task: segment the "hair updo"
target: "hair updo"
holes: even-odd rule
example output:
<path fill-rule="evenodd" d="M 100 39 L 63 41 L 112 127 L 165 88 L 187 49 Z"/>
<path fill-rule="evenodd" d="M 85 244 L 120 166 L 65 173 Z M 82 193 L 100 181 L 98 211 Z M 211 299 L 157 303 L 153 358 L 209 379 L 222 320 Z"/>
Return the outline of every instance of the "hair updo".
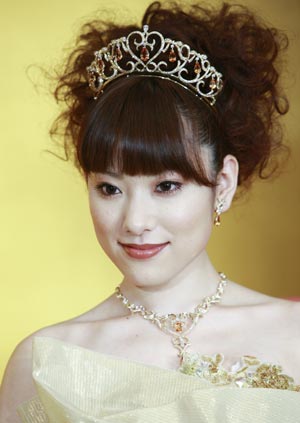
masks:
<path fill-rule="evenodd" d="M 277 118 L 288 111 L 288 103 L 278 86 L 279 69 L 278 54 L 288 46 L 287 36 L 276 29 L 268 27 L 244 6 L 223 3 L 219 9 L 205 8 L 197 4 L 184 7 L 175 2 L 163 6 L 158 2 L 154 2 L 147 9 L 142 20 L 142 25 L 149 24 L 149 31 L 160 31 L 164 36 L 188 44 L 192 49 L 207 55 L 209 61 L 223 76 L 224 86 L 213 107 L 200 100 L 196 95 L 171 81 L 153 77 L 147 78 L 136 75 L 118 78 L 107 85 L 96 101 L 88 85 L 86 68 L 94 60 L 94 52 L 105 46 L 112 40 L 125 36 L 142 27 L 133 25 L 126 26 L 100 20 L 94 20 L 83 25 L 75 48 L 69 56 L 63 73 L 58 75 L 58 82 L 55 92 L 55 99 L 67 106 L 55 121 L 50 131 L 52 136 L 63 135 L 63 145 L 67 161 L 70 157 L 78 169 L 85 177 L 91 172 L 104 172 L 112 168 L 130 175 L 145 174 L 157 174 L 167 170 L 177 171 L 187 178 L 208 186 L 215 186 L 217 173 L 222 167 L 224 157 L 228 154 L 234 155 L 240 164 L 238 186 L 249 187 L 255 175 L 266 179 L 278 168 L 280 152 L 285 148 L 282 142 L 282 131 Z M 204 152 L 206 146 L 209 153 L 210 166 L 205 165 Z"/>

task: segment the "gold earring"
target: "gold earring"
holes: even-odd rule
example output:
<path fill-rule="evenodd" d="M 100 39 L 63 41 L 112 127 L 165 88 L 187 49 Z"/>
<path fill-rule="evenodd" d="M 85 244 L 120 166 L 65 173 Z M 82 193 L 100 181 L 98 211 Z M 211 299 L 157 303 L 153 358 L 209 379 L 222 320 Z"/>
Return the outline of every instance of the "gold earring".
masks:
<path fill-rule="evenodd" d="M 225 202 L 223 199 L 217 199 L 217 204 L 215 208 L 215 212 L 214 223 L 215 226 L 219 226 L 221 225 L 221 221 L 220 216 L 223 210 Z"/>

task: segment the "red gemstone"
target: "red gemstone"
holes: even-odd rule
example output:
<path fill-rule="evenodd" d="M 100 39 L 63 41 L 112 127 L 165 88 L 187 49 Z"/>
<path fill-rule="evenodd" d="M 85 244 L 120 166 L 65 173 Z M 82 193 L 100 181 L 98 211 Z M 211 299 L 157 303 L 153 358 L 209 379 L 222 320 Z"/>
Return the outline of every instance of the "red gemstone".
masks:
<path fill-rule="evenodd" d="M 177 58 L 176 53 L 175 53 L 173 48 L 172 48 L 169 54 L 169 62 L 176 62 Z"/>
<path fill-rule="evenodd" d="M 123 57 L 121 49 L 118 47 L 117 47 L 115 51 L 115 56 L 117 61 L 120 61 Z"/>
<path fill-rule="evenodd" d="M 88 75 L 88 81 L 90 86 L 94 84 L 96 80 L 96 74 L 93 72 L 89 72 Z"/>
<path fill-rule="evenodd" d="M 103 60 L 101 59 L 97 59 L 97 65 L 101 73 L 103 71 L 105 66 Z"/>
<path fill-rule="evenodd" d="M 150 55 L 148 50 L 144 45 L 141 50 L 140 56 L 141 60 L 143 60 L 145 62 L 149 60 Z"/>
<path fill-rule="evenodd" d="M 198 59 L 195 63 L 194 70 L 195 74 L 200 74 L 201 70 L 201 67 L 198 61 Z"/>

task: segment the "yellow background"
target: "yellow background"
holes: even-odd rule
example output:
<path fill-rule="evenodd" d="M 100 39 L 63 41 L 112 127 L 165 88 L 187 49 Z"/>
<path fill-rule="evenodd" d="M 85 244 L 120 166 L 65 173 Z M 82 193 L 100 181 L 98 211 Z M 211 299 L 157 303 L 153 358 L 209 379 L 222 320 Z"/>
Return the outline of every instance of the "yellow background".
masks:
<path fill-rule="evenodd" d="M 0 202 L 0 281 L 1 285 L 0 310 L 0 376 L 15 345 L 25 336 L 43 326 L 72 317 L 91 308 L 106 297 L 120 280 L 120 275 L 100 250 L 95 237 L 89 213 L 85 185 L 73 168 L 42 151 L 52 146 L 47 131 L 57 111 L 55 103 L 45 90 L 45 82 L 37 69 L 25 70 L 29 65 L 36 64 L 47 68 L 60 63 L 66 48 L 74 38 L 80 25 L 98 9 L 110 8 L 118 20 L 131 19 L 139 23 L 142 12 L 148 0 L 130 0 L 126 2 L 127 12 L 120 0 L 109 2 L 102 0 L 70 1 L 16 0 L 1 5 L 1 88 L 0 95 L 1 109 Z M 299 234 L 300 205 L 299 82 L 299 33 L 300 5 L 299 0 L 242 0 L 247 4 L 259 11 L 266 20 L 288 32 L 291 42 L 287 64 L 290 69 L 285 81 L 292 108 L 285 120 L 287 138 L 292 148 L 292 158 L 280 178 L 270 183 L 257 183 L 249 197 L 224 216 L 222 228 L 215 228 L 209 251 L 217 268 L 227 273 L 231 279 L 268 294 L 282 297 L 300 295 Z"/>

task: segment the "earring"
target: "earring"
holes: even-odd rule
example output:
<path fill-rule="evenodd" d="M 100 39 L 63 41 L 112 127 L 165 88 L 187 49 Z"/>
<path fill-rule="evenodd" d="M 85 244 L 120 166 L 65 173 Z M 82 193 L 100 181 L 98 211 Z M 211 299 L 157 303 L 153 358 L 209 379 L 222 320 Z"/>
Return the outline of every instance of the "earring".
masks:
<path fill-rule="evenodd" d="M 226 202 L 222 199 L 217 198 L 217 204 L 215 210 L 216 216 L 215 214 L 214 221 L 214 225 L 216 226 L 220 226 L 221 224 L 220 216 L 223 210 L 225 203 Z"/>

